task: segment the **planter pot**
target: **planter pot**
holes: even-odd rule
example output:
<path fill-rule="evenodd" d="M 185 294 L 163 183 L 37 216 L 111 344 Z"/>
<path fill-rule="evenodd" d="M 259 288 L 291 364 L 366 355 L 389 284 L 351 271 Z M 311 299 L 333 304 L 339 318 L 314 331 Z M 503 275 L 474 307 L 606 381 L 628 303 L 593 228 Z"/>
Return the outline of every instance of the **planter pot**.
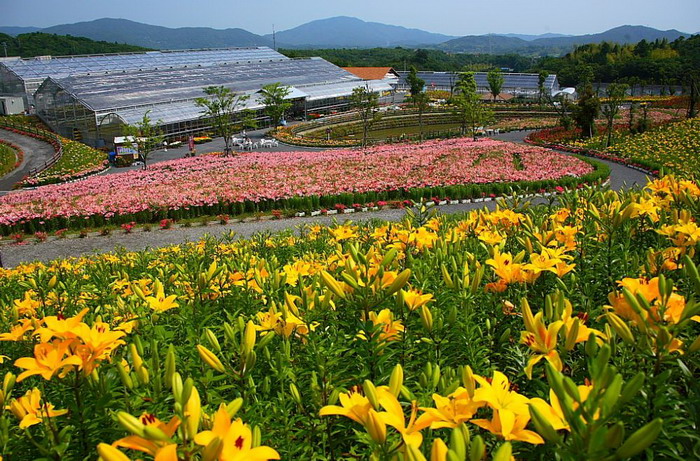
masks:
<path fill-rule="evenodd" d="M 437 204 L 440 205 L 446 205 L 448 202 L 445 200 L 441 201 Z"/>
<path fill-rule="evenodd" d="M 363 207 L 362 206 L 361 211 L 364 212 L 368 211 L 368 207 Z"/>
<path fill-rule="evenodd" d="M 452 205 L 458 204 L 461 202 L 458 200 L 451 200 L 448 202 Z"/>
<path fill-rule="evenodd" d="M 424 204 L 427 206 L 431 206 L 435 205 L 435 202 L 431 201 L 427 202 Z"/>
<path fill-rule="evenodd" d="M 373 206 L 375 207 L 371 207 L 370 210 L 375 211 L 379 210 L 379 207 L 377 206 Z"/>
<path fill-rule="evenodd" d="M 317 216 L 321 214 L 321 211 L 313 211 L 309 214 L 312 216 Z"/>
<path fill-rule="evenodd" d="M 307 214 L 304 212 L 298 212 L 294 215 L 297 217 L 303 217 Z"/>
<path fill-rule="evenodd" d="M 355 212 L 355 210 L 351 208 L 347 209 L 344 209 L 343 212 L 344 214 L 353 213 Z"/>
<path fill-rule="evenodd" d="M 334 215 L 338 213 L 338 211 L 336 210 L 331 210 L 327 211 L 327 214 L 330 215 Z"/>

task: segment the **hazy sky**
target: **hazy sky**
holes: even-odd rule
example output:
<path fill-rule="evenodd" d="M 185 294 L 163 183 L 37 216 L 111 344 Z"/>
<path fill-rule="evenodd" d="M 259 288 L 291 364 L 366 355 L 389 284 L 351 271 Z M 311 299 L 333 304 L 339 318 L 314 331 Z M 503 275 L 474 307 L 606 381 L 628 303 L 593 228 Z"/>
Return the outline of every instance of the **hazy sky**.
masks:
<path fill-rule="evenodd" d="M 516 33 L 539 34 L 550 32 L 573 34 L 597 33 L 622 24 L 645 25 L 665 30 L 674 28 L 684 32 L 693 33 L 700 31 L 700 0 L 423 0 L 415 2 L 408 0 L 183 0 L 0 0 L 0 26 L 35 26 L 42 27 L 108 17 L 123 18 L 167 27 L 204 26 L 219 28 L 240 27 L 259 34 L 270 33 L 273 22 L 277 30 L 288 29 L 312 20 L 335 16 L 353 16 L 365 20 L 416 28 L 453 35 L 464 35 L 492 33 Z"/>

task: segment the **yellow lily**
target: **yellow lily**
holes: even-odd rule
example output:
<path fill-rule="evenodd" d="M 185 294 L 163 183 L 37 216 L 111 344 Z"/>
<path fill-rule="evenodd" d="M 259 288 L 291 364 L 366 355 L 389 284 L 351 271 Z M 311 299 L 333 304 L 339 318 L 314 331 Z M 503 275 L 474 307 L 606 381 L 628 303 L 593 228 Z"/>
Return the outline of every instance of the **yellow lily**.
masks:
<path fill-rule="evenodd" d="M 473 423 L 489 431 L 494 434 L 503 437 L 506 441 L 514 440 L 526 442 L 532 444 L 543 444 L 544 441 L 540 435 L 533 431 L 525 429 L 526 426 L 530 419 L 530 415 L 515 414 L 509 411 L 494 411 L 492 420 L 480 419 L 472 420 Z"/>
<path fill-rule="evenodd" d="M 557 336 L 559 331 L 564 324 L 562 321 L 556 321 L 551 323 L 547 328 L 542 319 L 543 313 L 539 312 L 533 317 L 529 305 L 524 302 L 523 309 L 523 318 L 525 325 L 526 331 L 521 332 L 521 342 L 529 347 L 537 354 L 530 358 L 524 372 L 531 380 L 533 367 L 543 358 L 552 364 L 557 371 L 561 371 L 563 367 L 560 357 L 556 349 L 557 345 Z"/>
<path fill-rule="evenodd" d="M 82 361 L 80 357 L 72 355 L 64 359 L 72 341 L 65 341 L 55 340 L 54 342 L 37 344 L 34 348 L 34 357 L 27 357 L 21 358 L 15 361 L 15 366 L 26 369 L 17 378 L 17 383 L 32 375 L 41 375 L 44 379 L 49 380 L 56 374 L 61 378 L 65 376 L 72 368 L 82 366 Z"/>
<path fill-rule="evenodd" d="M 338 415 L 347 417 L 363 425 L 364 425 L 367 419 L 369 410 L 373 408 L 368 398 L 358 392 L 352 390 L 350 391 L 339 395 L 341 406 L 333 405 L 324 406 L 320 411 L 319 415 L 321 416 Z"/>
<path fill-rule="evenodd" d="M 386 411 L 379 414 L 384 423 L 394 428 L 400 433 L 405 444 L 420 448 L 423 438 L 416 424 L 416 419 L 418 407 L 415 401 L 411 403 L 411 414 L 409 418 L 408 424 L 406 424 L 404 412 L 397 398 L 384 386 L 377 388 L 378 400 L 381 407 Z"/>
<path fill-rule="evenodd" d="M 18 399 L 13 399 L 7 408 L 20 420 L 19 429 L 25 429 L 33 425 L 41 423 L 46 418 L 50 418 L 66 414 L 69 410 L 54 410 L 54 406 L 50 403 L 46 402 L 42 404 L 41 399 L 41 393 L 39 389 L 35 388 L 26 392 L 26 394 Z"/>
<path fill-rule="evenodd" d="M 224 404 L 222 404 L 215 414 L 212 429 L 198 433 L 195 437 L 195 443 L 199 445 L 205 446 L 209 445 L 212 441 L 218 438 L 221 442 L 217 457 L 219 461 L 259 461 L 276 460 L 280 459 L 278 452 L 270 447 L 264 446 L 252 447 L 252 432 L 249 426 L 243 423 L 240 417 L 232 422 Z"/>
<path fill-rule="evenodd" d="M 486 402 L 475 402 L 469 395 L 468 391 L 464 387 L 460 387 L 446 397 L 436 394 L 432 396 L 435 403 L 435 408 L 419 408 L 424 412 L 418 419 L 415 426 L 420 430 L 428 426 L 432 429 L 447 428 L 453 428 L 471 419 L 478 409 L 484 406 Z"/>
<path fill-rule="evenodd" d="M 136 435 L 131 435 L 115 441 L 112 445 L 116 447 L 120 447 L 140 451 L 155 457 L 159 461 L 178 461 L 176 450 L 178 446 L 170 441 L 180 424 L 180 419 L 176 416 L 171 419 L 167 424 L 162 422 L 152 414 L 145 413 L 138 419 L 144 426 L 156 429 L 162 432 L 165 436 L 166 440 L 158 439 L 150 439 Z"/>

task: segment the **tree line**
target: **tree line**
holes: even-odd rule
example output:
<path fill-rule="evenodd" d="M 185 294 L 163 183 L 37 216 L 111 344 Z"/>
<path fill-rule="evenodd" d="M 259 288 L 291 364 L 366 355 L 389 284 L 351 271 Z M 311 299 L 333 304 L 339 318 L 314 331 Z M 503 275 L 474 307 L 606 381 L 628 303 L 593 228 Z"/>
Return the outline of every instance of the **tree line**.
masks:
<path fill-rule="evenodd" d="M 47 55 L 59 56 L 72 55 L 114 53 L 150 51 L 150 49 L 132 45 L 113 43 L 102 41 L 95 41 L 87 38 L 67 35 L 59 35 L 36 32 L 17 35 L 16 37 L 0 33 L 0 56 L 16 56 L 24 58 Z"/>

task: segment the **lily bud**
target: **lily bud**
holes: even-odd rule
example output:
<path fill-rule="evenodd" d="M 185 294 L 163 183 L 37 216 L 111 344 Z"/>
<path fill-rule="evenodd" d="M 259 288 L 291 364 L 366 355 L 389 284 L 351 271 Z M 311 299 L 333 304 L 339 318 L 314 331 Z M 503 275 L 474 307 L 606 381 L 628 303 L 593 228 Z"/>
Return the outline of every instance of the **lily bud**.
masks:
<path fill-rule="evenodd" d="M 403 384 L 404 374 L 402 366 L 398 363 L 394 368 L 391 375 L 390 379 L 389 388 L 390 392 L 396 397 L 398 397 L 401 391 L 401 388 Z"/>
<path fill-rule="evenodd" d="M 246 325 L 244 332 L 243 345 L 242 343 L 243 354 L 246 355 L 252 351 L 255 345 L 256 341 L 256 330 L 255 325 L 253 321 L 249 320 Z"/>
<path fill-rule="evenodd" d="M 221 347 L 219 341 L 211 330 L 207 328 L 206 330 L 205 328 L 205 336 L 207 340 L 207 341 L 213 349 L 217 352 L 221 352 Z"/>
<path fill-rule="evenodd" d="M 470 461 L 480 461 L 484 458 L 485 452 L 485 445 L 482 437 L 479 435 L 474 438 L 474 439 L 470 445 L 470 458 L 469 456 Z"/>
<path fill-rule="evenodd" d="M 474 397 L 475 386 L 475 382 L 473 373 L 471 367 L 468 365 L 462 368 L 462 383 L 467 391 L 470 398 Z"/>
<path fill-rule="evenodd" d="M 145 432 L 145 425 L 137 418 L 133 416 L 128 413 L 122 411 L 118 413 L 117 418 L 118 422 L 128 431 L 134 434 L 139 436 L 144 437 Z"/>
<path fill-rule="evenodd" d="M 432 332 L 433 324 L 433 319 L 432 314 L 430 310 L 427 305 L 423 305 L 420 309 L 420 315 L 422 323 L 424 327 L 428 332 Z"/>
<path fill-rule="evenodd" d="M 644 426 L 631 435 L 617 451 L 615 454 L 617 459 L 623 459 L 630 458 L 640 453 L 653 443 L 658 436 L 662 428 L 662 419 L 657 418 Z"/>
<path fill-rule="evenodd" d="M 190 397 L 184 407 L 184 413 L 185 419 L 184 423 L 187 433 L 189 439 L 193 439 L 196 434 L 197 434 L 199 427 L 201 415 L 201 403 L 199 394 L 196 387 L 192 387 L 191 393 Z"/>
<path fill-rule="evenodd" d="M 202 461 L 216 461 L 219 457 L 220 452 L 222 447 L 222 441 L 220 437 L 214 436 L 214 438 L 209 442 L 202 452 Z"/>
<path fill-rule="evenodd" d="M 635 342 L 634 337 L 628 325 L 618 316 L 609 311 L 606 315 L 608 322 L 615 331 L 623 340 L 629 344 L 634 344 Z"/>
<path fill-rule="evenodd" d="M 103 461 L 130 461 L 128 457 L 114 446 L 104 443 L 99 443 L 97 447 L 98 454 Z"/>
<path fill-rule="evenodd" d="M 201 359 L 212 368 L 217 371 L 221 373 L 225 373 L 225 367 L 215 354 L 207 349 L 203 346 L 197 344 L 197 349 Z"/>
<path fill-rule="evenodd" d="M 239 397 L 234 400 L 227 405 L 226 408 L 229 418 L 234 418 L 234 417 L 243 405 L 243 399 Z"/>
<path fill-rule="evenodd" d="M 340 298 L 345 298 L 345 293 L 340 284 L 331 274 L 324 270 L 320 273 L 321 279 L 324 285 L 333 293 Z"/>
<path fill-rule="evenodd" d="M 370 408 L 368 415 L 366 425 L 366 429 L 371 438 L 377 443 L 382 444 L 386 441 L 386 425 L 382 419 L 376 411 Z"/>
<path fill-rule="evenodd" d="M 391 294 L 395 293 L 405 286 L 409 279 L 411 275 L 411 269 L 406 269 L 401 272 L 387 289 L 387 295 L 391 295 Z"/>
<path fill-rule="evenodd" d="M 376 391 L 376 387 L 374 385 L 370 380 L 365 380 L 363 384 L 363 388 L 365 395 L 374 409 L 378 409 L 380 408 Z"/>

